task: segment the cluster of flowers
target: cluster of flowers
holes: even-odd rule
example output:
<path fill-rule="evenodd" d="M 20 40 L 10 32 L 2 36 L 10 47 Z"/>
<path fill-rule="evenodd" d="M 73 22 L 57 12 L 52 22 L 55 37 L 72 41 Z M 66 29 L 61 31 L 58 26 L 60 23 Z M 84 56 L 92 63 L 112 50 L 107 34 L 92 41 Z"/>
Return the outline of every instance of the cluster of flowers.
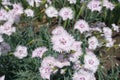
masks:
<path fill-rule="evenodd" d="M 51 6 L 47 8 L 45 12 L 46 12 L 46 13 L 49 18 L 56 17 L 57 17 L 59 14 L 60 18 L 61 16 L 64 21 L 68 19 L 73 19 L 74 15 L 74 11 L 69 7 L 64 7 L 58 12 L 56 8 L 52 6 Z M 107 0 L 103 0 L 103 2 L 98 0 L 91 0 L 88 4 L 87 6 L 89 10 L 90 9 L 92 11 L 99 11 L 99 13 L 102 9 L 102 7 L 106 7 L 108 9 L 113 10 L 115 6 L 113 5 L 115 4 L 113 4 Z M 72 3 L 76 4 L 76 0 L 68 0 L 72 5 Z M 84 2 L 83 0 L 82 2 Z"/>
<path fill-rule="evenodd" d="M 47 79 L 50 80 L 50 76 L 53 74 L 55 74 L 59 69 L 61 72 L 61 74 L 64 74 L 66 70 L 65 68 L 64 70 L 64 66 L 70 66 L 74 69 L 74 73 L 72 77 L 73 80 L 96 80 L 95 75 L 94 75 L 96 72 L 99 66 L 100 62 L 96 55 L 95 56 L 94 50 L 96 50 L 96 48 L 104 46 L 108 47 L 112 47 L 113 46 L 115 41 L 112 38 L 112 29 L 108 27 L 93 27 L 95 28 L 90 27 L 89 23 L 86 21 L 82 19 L 79 19 L 74 25 L 74 29 L 77 29 L 81 34 L 85 34 L 88 43 L 88 47 L 86 47 L 86 54 L 83 54 L 82 48 L 81 45 L 83 44 L 82 41 L 76 41 L 73 36 L 68 33 L 62 26 L 57 26 L 52 32 L 51 41 L 53 45 L 53 50 L 59 53 L 59 54 L 56 58 L 52 56 L 43 57 L 44 53 L 48 50 L 45 46 L 39 47 L 34 50 L 31 57 L 34 58 L 38 57 L 39 58 L 43 58 L 40 68 L 39 69 L 40 74 L 43 79 Z M 17 28 L 13 27 L 14 23 L 19 22 L 21 14 L 25 13 L 28 17 L 32 17 L 35 15 L 34 14 L 33 10 L 29 9 L 24 10 L 21 4 L 19 3 L 15 3 L 13 4 L 11 3 L 7 0 L 3 0 L 2 3 L 5 7 L 5 9 L 0 9 L 0 21 L 5 21 L 5 23 L 4 24 L 0 26 L 0 43 L 4 41 L 3 37 L 2 39 L 2 34 L 5 34 L 9 36 L 17 30 L 15 29 Z M 58 11 L 55 7 L 51 6 L 45 10 L 46 15 L 50 18 L 56 17 L 60 16 L 62 19 L 64 21 L 68 19 L 70 19 L 70 20 L 74 18 L 74 11 L 69 7 L 63 7 L 58 13 Z M 92 11 L 96 11 L 100 12 L 103 6 L 107 8 L 108 9 L 112 10 L 114 9 L 114 5 L 110 2 L 107 0 L 103 0 L 103 2 L 102 2 L 98 0 L 92 0 L 88 3 L 87 7 Z M 22 45 L 18 45 L 15 52 L 12 54 L 19 59 L 22 59 L 28 55 L 27 47 Z M 31 7 L 32 6 L 36 5 L 38 7 L 42 1 L 40 0 L 27 0 L 27 1 Z M 102 38 L 103 38 L 107 41 L 105 43 L 101 42 L 97 37 L 92 34 L 92 32 L 96 32 L 96 31 L 100 33 Z M 111 24 L 114 31 L 119 32 L 119 25 L 118 27 L 115 23 Z M 77 1 L 75 0 L 68 0 L 70 4 L 76 4 Z M 83 59 L 84 64 L 83 65 L 79 59 L 82 56 L 84 56 L 84 61 Z M 48 3 L 52 4 L 52 1 L 50 0 L 46 0 L 48 1 Z M 12 6 L 13 8 L 11 9 L 6 5 Z M 1 80 L 5 78 L 3 77 L 5 76 L 1 77 Z M 84 2 L 84 0 L 80 1 L 83 2 Z M 71 64 L 72 62 L 72 66 Z"/>

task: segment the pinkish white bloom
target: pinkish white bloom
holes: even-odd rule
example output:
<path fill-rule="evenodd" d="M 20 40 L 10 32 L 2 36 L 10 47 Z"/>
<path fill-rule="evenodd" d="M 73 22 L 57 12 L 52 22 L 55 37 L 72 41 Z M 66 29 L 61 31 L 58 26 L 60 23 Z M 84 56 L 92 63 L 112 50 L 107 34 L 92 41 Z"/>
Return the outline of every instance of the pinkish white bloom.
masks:
<path fill-rule="evenodd" d="M 43 1 L 39 0 L 27 0 L 28 4 L 33 7 L 35 6 L 36 4 L 36 7 L 39 7 L 41 2 Z M 34 4 L 35 2 L 35 5 Z"/>
<path fill-rule="evenodd" d="M 7 5 L 11 5 L 13 4 L 9 1 L 11 0 L 2 0 L 2 5 L 6 6 Z"/>
<path fill-rule="evenodd" d="M 67 69 L 61 69 L 60 72 L 60 74 L 65 74 L 66 70 Z"/>
<path fill-rule="evenodd" d="M 52 32 L 53 35 L 58 35 L 67 34 L 67 31 L 61 26 L 57 26 Z"/>
<path fill-rule="evenodd" d="M 63 34 L 63 35 L 52 36 L 52 37 L 53 50 L 60 52 L 65 51 L 65 52 L 69 52 L 74 41 L 73 37 L 71 35 L 67 34 Z"/>
<path fill-rule="evenodd" d="M 41 65 L 40 69 L 39 67 L 40 74 L 43 79 L 47 79 L 50 80 L 50 75 L 56 72 L 57 71 L 57 67 L 59 67 L 60 66 L 61 68 L 61 65 L 59 61 L 54 58 L 55 57 L 47 56 L 49 57 L 45 57 L 42 62 Z"/>
<path fill-rule="evenodd" d="M 51 75 L 53 71 L 51 67 L 47 66 L 43 67 L 42 65 L 39 69 L 41 77 L 44 79 L 46 79 L 50 80 L 50 75 Z"/>
<path fill-rule="evenodd" d="M 115 7 L 116 6 L 107 0 L 103 0 L 103 6 L 107 8 L 108 9 L 113 10 Z"/>
<path fill-rule="evenodd" d="M 82 66 L 81 67 L 81 63 L 78 59 L 73 65 L 73 69 L 76 71 L 78 71 Z"/>
<path fill-rule="evenodd" d="M 78 58 L 84 53 L 81 51 L 77 51 L 79 52 L 72 53 L 70 54 L 69 59 L 71 62 L 75 62 L 80 59 Z"/>
<path fill-rule="evenodd" d="M 100 12 L 102 8 L 101 1 L 93 0 L 89 2 L 87 6 L 91 11 L 99 11 Z"/>
<path fill-rule="evenodd" d="M 34 5 L 34 0 L 27 0 L 28 4 L 33 7 Z"/>
<path fill-rule="evenodd" d="M 93 80 L 94 76 L 93 77 L 94 74 L 89 72 L 82 69 L 77 72 L 77 70 L 73 75 L 72 80 Z"/>
<path fill-rule="evenodd" d="M 106 38 L 105 37 L 107 44 L 106 42 L 106 47 L 112 47 L 113 46 L 115 41 L 110 37 Z"/>
<path fill-rule="evenodd" d="M 47 48 L 45 47 L 39 47 L 35 49 L 32 53 L 32 57 L 38 57 L 42 58 L 43 54 L 47 51 Z"/>
<path fill-rule="evenodd" d="M 18 59 L 22 59 L 28 55 L 27 48 L 27 47 L 19 45 L 18 47 L 17 45 L 16 51 L 13 53 L 15 57 L 20 58 Z"/>
<path fill-rule="evenodd" d="M 80 20 L 76 22 L 74 26 L 74 29 L 78 29 L 81 33 L 88 31 L 89 31 L 89 27 L 88 23 L 84 20 Z"/>
<path fill-rule="evenodd" d="M 112 35 L 112 31 L 109 27 L 105 27 L 104 26 L 103 31 L 105 38 L 113 36 Z"/>
<path fill-rule="evenodd" d="M 34 15 L 34 11 L 30 9 L 26 9 L 24 12 L 27 16 L 28 17 L 33 17 Z"/>
<path fill-rule="evenodd" d="M 59 16 L 58 15 L 58 11 L 54 8 L 56 7 L 51 6 L 49 7 L 45 10 L 46 15 L 51 18 Z"/>
<path fill-rule="evenodd" d="M 119 26 L 115 25 L 117 24 L 112 24 L 112 26 L 113 30 L 119 32 Z"/>
<path fill-rule="evenodd" d="M 43 1 L 41 0 L 35 0 L 36 7 L 39 7 L 41 2 Z"/>
<path fill-rule="evenodd" d="M 85 68 L 92 71 L 94 73 L 95 73 L 100 63 L 98 57 L 97 59 L 96 55 L 93 54 L 95 53 L 87 53 L 84 57 L 84 68 Z"/>
<path fill-rule="evenodd" d="M 12 10 L 15 15 L 21 15 L 23 12 L 23 8 L 21 4 L 19 3 L 17 4 L 13 4 L 13 9 Z"/>
<path fill-rule="evenodd" d="M 9 36 L 16 31 L 16 28 L 11 26 L 13 25 L 9 22 L 4 23 L 0 28 L 1 33 L 0 31 L 0 33 L 5 34 Z"/>
<path fill-rule="evenodd" d="M 81 51 L 81 46 L 82 42 L 80 41 L 76 41 L 72 44 L 71 49 L 72 50 L 73 50 L 77 52 L 78 50 L 78 52 Z"/>
<path fill-rule="evenodd" d="M 68 0 L 70 4 L 76 4 L 77 1 L 75 0 Z"/>
<path fill-rule="evenodd" d="M 74 15 L 74 14 L 73 10 L 69 7 L 65 7 L 63 8 L 59 11 L 59 15 L 64 21 L 68 19 L 71 19 L 69 20 L 73 19 Z"/>
<path fill-rule="evenodd" d="M 5 9 L 0 9 L 0 21 L 8 20 L 7 19 L 7 11 L 3 10 Z"/>
<path fill-rule="evenodd" d="M 4 41 L 2 37 L 2 35 L 0 35 L 0 42 L 3 42 Z"/>
<path fill-rule="evenodd" d="M 8 13 L 7 18 L 7 20 L 13 24 L 15 22 L 19 22 L 20 20 L 20 13 L 19 15 L 14 12 L 14 10 L 10 10 Z"/>
<path fill-rule="evenodd" d="M 96 49 L 98 45 L 98 41 L 96 37 L 94 35 L 92 38 L 91 36 L 88 40 L 88 44 L 89 44 L 88 48 L 94 50 Z"/>
<path fill-rule="evenodd" d="M 1 77 L 0 76 L 0 80 L 5 80 L 5 75 Z"/>

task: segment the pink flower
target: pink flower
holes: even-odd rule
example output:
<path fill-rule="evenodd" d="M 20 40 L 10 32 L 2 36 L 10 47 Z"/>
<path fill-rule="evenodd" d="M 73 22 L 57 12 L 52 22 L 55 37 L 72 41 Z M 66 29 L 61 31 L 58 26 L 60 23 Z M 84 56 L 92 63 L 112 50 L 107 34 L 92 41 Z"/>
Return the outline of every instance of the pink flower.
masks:
<path fill-rule="evenodd" d="M 93 0 L 89 2 L 87 6 L 91 11 L 99 11 L 100 12 L 102 8 L 102 6 L 101 1 L 100 1 Z"/>
<path fill-rule="evenodd" d="M 21 4 L 20 3 L 16 4 L 17 3 L 13 4 L 13 8 L 12 11 L 13 11 L 15 15 L 21 15 L 23 12 L 23 8 Z"/>
<path fill-rule="evenodd" d="M 88 23 L 84 20 L 79 20 L 75 23 L 74 28 L 74 29 L 78 29 L 81 33 L 88 31 L 89 31 L 89 27 Z"/>
<path fill-rule="evenodd" d="M 72 80 L 94 80 L 95 78 L 93 73 L 90 73 L 90 72 L 83 69 L 79 69 L 81 70 L 75 72 L 73 75 Z"/>
<path fill-rule="evenodd" d="M 95 73 L 100 63 L 99 59 L 95 56 L 97 55 L 93 55 L 95 54 L 91 52 L 92 53 L 88 52 L 84 57 L 84 68 L 85 68 L 92 71 L 94 73 Z"/>
<path fill-rule="evenodd" d="M 61 26 L 57 26 L 52 32 L 53 35 L 58 35 L 67 34 L 67 31 Z"/>
<path fill-rule="evenodd" d="M 3 42 L 4 41 L 2 37 L 2 35 L 0 35 L 0 42 Z"/>
<path fill-rule="evenodd" d="M 113 10 L 115 6 L 110 2 L 107 0 L 103 0 L 103 6 L 107 8 L 108 9 Z"/>
<path fill-rule="evenodd" d="M 63 35 L 52 36 L 52 37 L 53 50 L 60 52 L 65 51 L 65 52 L 69 52 L 74 41 L 73 37 L 72 36 L 67 34 L 63 34 Z"/>
<path fill-rule="evenodd" d="M 45 10 L 46 15 L 51 18 L 59 16 L 58 15 L 58 11 L 54 8 L 56 7 L 51 6 L 49 7 Z"/>
<path fill-rule="evenodd" d="M 30 9 L 26 9 L 25 11 L 24 9 L 24 13 L 28 16 L 26 17 L 33 17 L 34 15 L 34 11 Z"/>
<path fill-rule="evenodd" d="M 117 24 L 112 24 L 112 27 L 114 31 L 119 32 L 119 26 L 115 25 Z"/>
<path fill-rule="evenodd" d="M 7 23 L 3 23 L 5 24 L 1 26 L 0 29 L 1 33 L 4 34 L 8 35 L 9 36 L 16 31 L 16 28 L 11 26 L 13 25 L 9 22 L 5 22 Z"/>
<path fill-rule="evenodd" d="M 18 59 L 22 59 L 28 55 L 27 48 L 27 47 L 19 45 L 18 47 L 17 45 L 16 51 L 13 53 L 15 57 L 20 58 Z"/>
<path fill-rule="evenodd" d="M 0 80 L 5 80 L 5 75 L 1 77 L 0 76 Z"/>
<path fill-rule="evenodd" d="M 88 40 L 88 44 L 89 44 L 88 48 L 94 50 L 96 49 L 98 45 L 98 41 L 96 37 L 94 35 L 92 38 L 91 36 Z"/>
<path fill-rule="evenodd" d="M 32 53 L 32 57 L 38 57 L 42 58 L 43 54 L 47 51 L 47 48 L 45 47 L 39 47 L 35 49 Z"/>
<path fill-rule="evenodd" d="M 3 10 L 5 9 L 0 9 L 0 21 L 8 20 L 7 19 L 7 11 Z"/>
<path fill-rule="evenodd" d="M 43 79 L 46 79 L 50 80 L 50 75 L 51 75 L 53 71 L 51 67 L 47 66 L 43 67 L 43 66 L 39 68 L 40 74 Z"/>
<path fill-rule="evenodd" d="M 66 7 L 62 8 L 59 12 L 59 16 L 62 17 L 63 20 L 66 21 L 64 20 L 71 19 L 69 20 L 73 19 L 74 15 L 74 14 L 73 10 L 69 7 Z"/>
<path fill-rule="evenodd" d="M 70 4 L 76 4 L 77 1 L 75 0 L 68 0 Z"/>

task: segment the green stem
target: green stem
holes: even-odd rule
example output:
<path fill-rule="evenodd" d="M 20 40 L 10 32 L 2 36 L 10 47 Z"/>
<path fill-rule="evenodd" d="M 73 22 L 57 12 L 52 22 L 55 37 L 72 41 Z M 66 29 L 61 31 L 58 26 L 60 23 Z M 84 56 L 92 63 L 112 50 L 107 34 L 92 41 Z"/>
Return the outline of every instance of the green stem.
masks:
<path fill-rule="evenodd" d="M 66 28 L 67 24 L 67 19 L 64 23 L 64 28 Z"/>
<path fill-rule="evenodd" d="M 79 11 L 78 16 L 77 14 L 76 21 L 78 19 L 82 12 L 85 6 L 84 4 L 83 4 Z"/>

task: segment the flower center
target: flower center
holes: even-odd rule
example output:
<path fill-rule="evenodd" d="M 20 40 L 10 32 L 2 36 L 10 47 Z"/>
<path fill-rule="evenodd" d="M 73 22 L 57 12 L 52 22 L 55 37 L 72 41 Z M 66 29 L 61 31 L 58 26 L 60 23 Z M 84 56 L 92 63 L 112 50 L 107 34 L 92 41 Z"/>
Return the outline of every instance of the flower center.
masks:
<path fill-rule="evenodd" d="M 78 80 L 86 80 L 84 79 L 86 78 L 82 77 Z"/>
<path fill-rule="evenodd" d="M 80 28 L 84 28 L 85 27 L 82 23 L 80 24 L 79 25 Z"/>
<path fill-rule="evenodd" d="M 90 60 L 88 61 L 90 65 L 93 65 L 94 63 L 94 61 L 92 60 Z"/>
<path fill-rule="evenodd" d="M 65 39 L 63 38 L 59 40 L 61 44 L 65 45 L 67 43 Z"/>

